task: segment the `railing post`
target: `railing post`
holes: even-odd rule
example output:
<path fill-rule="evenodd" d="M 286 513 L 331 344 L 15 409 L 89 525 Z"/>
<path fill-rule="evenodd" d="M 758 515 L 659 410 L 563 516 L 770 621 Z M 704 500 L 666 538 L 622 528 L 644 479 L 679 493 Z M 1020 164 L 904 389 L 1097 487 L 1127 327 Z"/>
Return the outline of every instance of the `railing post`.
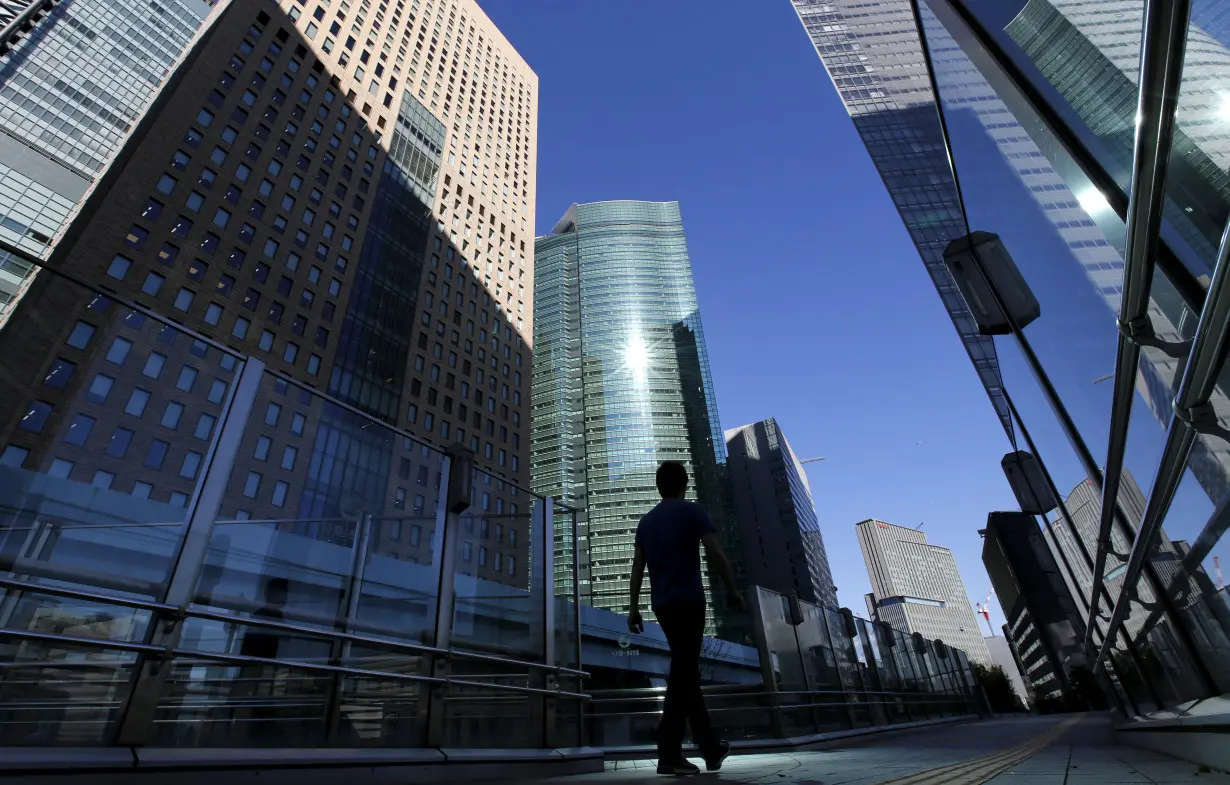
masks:
<path fill-rule="evenodd" d="M 158 600 L 178 608 L 177 613 L 152 613 L 144 643 L 165 647 L 165 654 L 159 656 L 139 655 L 127 700 L 118 722 L 114 742 L 117 746 L 142 746 L 147 743 L 158 704 L 171 668 L 171 654 L 178 645 L 183 631 L 184 612 L 193 599 L 200 570 L 205 558 L 216 520 L 251 413 L 260 388 L 265 366 L 260 360 L 245 358 L 242 369 L 232 385 L 222 424 L 206 462 L 203 475 L 191 504 L 187 524 L 163 594 Z"/>
<path fill-rule="evenodd" d="M 431 551 L 436 554 L 435 575 L 436 593 L 431 605 L 429 618 L 432 622 L 431 644 L 437 648 L 446 650 L 450 648 L 454 614 L 454 589 L 456 540 L 459 534 L 459 513 L 450 512 L 455 501 L 450 496 L 454 463 L 452 455 L 445 455 L 442 460 L 436 534 Z M 434 684 L 428 691 L 425 714 L 422 718 L 426 728 L 426 741 L 428 748 L 445 746 L 447 684 Z M 429 658 L 431 677 L 447 678 L 451 669 L 447 655 L 434 655 Z M 459 461 L 463 468 L 467 462 Z"/>
<path fill-rule="evenodd" d="M 350 573 L 343 598 L 342 632 L 350 632 L 359 609 L 365 572 L 370 559 L 370 544 L 372 536 L 372 514 L 363 513 L 355 521 L 356 527 L 352 549 Z M 347 677 L 341 674 L 334 674 L 330 679 L 326 733 L 329 741 L 337 742 L 342 717 L 341 706 L 344 700 L 345 685 Z M 329 664 L 341 665 L 349 658 L 352 647 L 351 641 L 334 641 L 330 647 Z"/>
<path fill-rule="evenodd" d="M 532 510 L 532 517 L 530 529 L 532 554 L 530 581 L 530 598 L 533 616 L 531 622 L 531 640 L 539 640 L 544 664 L 551 667 L 556 664 L 555 650 L 556 644 L 554 590 L 554 567 L 553 498 L 538 499 Z M 556 733 L 556 697 L 538 694 L 529 697 L 532 738 L 538 748 L 554 748 Z M 558 675 L 553 671 L 545 669 L 534 669 L 528 674 L 530 687 L 549 690 L 558 688 Z"/>

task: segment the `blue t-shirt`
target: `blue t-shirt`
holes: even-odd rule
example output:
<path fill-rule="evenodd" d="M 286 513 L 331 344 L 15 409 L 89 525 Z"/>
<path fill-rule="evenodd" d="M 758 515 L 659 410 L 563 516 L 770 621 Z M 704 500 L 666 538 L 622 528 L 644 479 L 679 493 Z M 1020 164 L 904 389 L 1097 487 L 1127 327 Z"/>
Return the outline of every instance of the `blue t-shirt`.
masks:
<path fill-rule="evenodd" d="M 664 499 L 640 520 L 634 542 L 642 549 L 648 568 L 651 590 L 651 606 L 656 607 L 671 603 L 705 601 L 700 569 L 699 547 L 701 538 L 708 533 L 716 532 L 716 528 L 704 508 L 697 503 L 676 499 Z"/>

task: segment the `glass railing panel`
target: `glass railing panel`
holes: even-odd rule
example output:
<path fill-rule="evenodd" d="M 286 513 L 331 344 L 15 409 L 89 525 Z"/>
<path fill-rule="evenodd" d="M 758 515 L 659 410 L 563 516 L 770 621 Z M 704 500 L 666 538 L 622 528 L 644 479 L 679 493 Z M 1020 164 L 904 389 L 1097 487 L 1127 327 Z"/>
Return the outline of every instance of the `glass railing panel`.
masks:
<path fill-rule="evenodd" d="M 891 702 L 885 699 L 881 665 L 882 661 L 878 651 L 878 644 L 873 623 L 857 617 L 855 623 L 857 633 L 856 644 L 862 683 L 865 688 L 867 704 L 870 708 L 872 725 L 883 725 L 893 721 L 890 712 L 893 707 Z"/>
<path fill-rule="evenodd" d="M 493 747 L 491 739 L 499 739 L 499 747 L 526 748 L 538 745 L 537 725 L 545 721 L 541 713 L 541 703 L 536 696 L 524 692 L 496 691 L 482 687 L 462 685 L 448 685 L 445 695 L 445 746 L 468 747 Z M 450 663 L 450 677 L 480 684 L 495 684 L 518 688 L 537 688 L 543 681 L 534 677 L 541 674 L 516 663 L 456 658 Z"/>
<path fill-rule="evenodd" d="M 238 450 L 200 574 L 194 599 L 202 607 L 424 644 L 430 643 L 434 633 L 434 609 L 438 590 L 435 537 L 442 454 L 379 422 L 268 372 L 263 377 Z"/>
<path fill-rule="evenodd" d="M 554 547 L 553 535 L 537 529 L 543 519 L 545 500 L 495 475 L 477 469 L 473 471 L 470 507 L 461 514 L 454 564 L 445 566 L 453 572 L 454 588 L 453 646 L 541 663 L 545 654 L 545 589 L 543 552 L 534 553 L 534 548 Z"/>
<path fill-rule="evenodd" d="M 234 380 L 242 364 L 236 356 L 143 311 L 134 310 L 48 271 L 41 271 L 21 301 L 22 317 L 8 320 L 0 330 L 0 476 L 0 573 L 14 578 L 157 599 L 163 591 Z"/>
<path fill-rule="evenodd" d="M 424 743 L 424 730 L 420 716 L 426 688 L 421 683 L 379 675 L 366 676 L 301 669 L 290 662 L 235 665 L 208 659 L 175 661 L 167 681 L 153 729 L 153 743 L 159 746 L 249 748 L 388 747 L 419 747 Z M 360 660 L 389 674 L 404 670 L 397 657 L 368 651 Z M 317 658 L 315 664 L 324 665 L 328 656 Z M 342 661 L 341 666 L 353 667 L 355 663 Z"/>
<path fill-rule="evenodd" d="M 812 706 L 811 715 L 816 726 L 816 733 L 851 728 L 851 716 L 847 706 L 849 695 L 842 681 L 838 664 L 839 655 L 835 651 L 826 621 L 824 608 L 810 603 L 800 602 L 804 621 L 795 629 L 811 695 L 809 701 Z"/>
<path fill-rule="evenodd" d="M 44 641 L 0 639 L 0 659 L 5 663 L 0 678 L 0 747 L 63 746 L 85 747 L 111 744 L 122 709 L 129 693 L 137 655 L 103 647 L 84 647 Z M 69 628 L 65 634 L 79 634 L 81 629 Z"/>
<path fill-rule="evenodd" d="M 806 638 L 800 641 L 800 633 L 806 636 L 808 632 L 808 622 L 796 626 L 792 624 L 788 599 L 781 594 L 759 587 L 754 587 L 757 595 L 755 602 L 758 607 L 778 699 L 781 733 L 792 736 L 817 733 L 817 719 L 812 709 L 812 697 L 810 693 L 815 683 L 810 672 L 813 668 L 810 659 L 818 654 L 805 648 Z"/>
<path fill-rule="evenodd" d="M 579 608 L 575 603 L 576 591 L 577 512 L 556 502 L 553 512 L 553 530 L 552 534 L 555 616 L 554 620 L 555 636 L 555 661 L 557 665 L 574 669 L 582 669 L 579 630 Z"/>
<path fill-rule="evenodd" d="M 864 701 L 862 677 L 856 652 L 856 640 L 851 634 L 854 630 L 847 629 L 848 617 L 836 610 L 825 608 L 824 613 L 825 620 L 832 643 L 833 652 L 841 682 L 846 693 L 851 721 L 856 728 L 872 724 L 872 716 Z"/>

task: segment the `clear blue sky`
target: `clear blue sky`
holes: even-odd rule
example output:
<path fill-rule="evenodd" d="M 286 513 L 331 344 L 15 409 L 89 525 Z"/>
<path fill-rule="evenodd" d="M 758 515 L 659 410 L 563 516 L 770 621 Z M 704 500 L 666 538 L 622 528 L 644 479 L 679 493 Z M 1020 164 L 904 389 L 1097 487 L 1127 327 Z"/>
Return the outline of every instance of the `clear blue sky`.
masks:
<path fill-rule="evenodd" d="M 977 533 L 991 510 L 1016 509 L 998 460 L 1011 448 L 916 252 L 829 79 L 787 0 L 713 0 L 703 3 L 654 0 L 478 0 L 540 77 L 537 230 L 546 234 L 571 203 L 617 199 L 678 200 L 681 204 L 723 426 L 729 428 L 774 415 L 798 454 L 829 459 L 808 467 L 821 525 L 841 603 L 862 614 L 869 585 L 853 526 L 870 516 L 902 525 L 924 524 L 930 541 L 953 549 L 973 602 L 990 592 Z"/>

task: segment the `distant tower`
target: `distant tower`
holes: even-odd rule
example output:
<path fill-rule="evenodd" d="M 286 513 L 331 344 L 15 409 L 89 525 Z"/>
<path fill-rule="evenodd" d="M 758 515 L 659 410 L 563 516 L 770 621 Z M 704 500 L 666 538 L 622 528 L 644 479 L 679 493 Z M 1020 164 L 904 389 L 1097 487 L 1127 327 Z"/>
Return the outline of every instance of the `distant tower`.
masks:
<path fill-rule="evenodd" d="M 928 543 L 925 534 L 920 531 L 869 518 L 855 525 L 872 587 L 875 614 L 878 619 L 906 632 L 917 632 L 930 639 L 937 639 L 966 652 L 971 661 L 989 665 L 993 664 L 951 550 Z"/>
<path fill-rule="evenodd" d="M 743 556 L 750 582 L 786 594 L 794 593 L 805 601 L 838 608 L 838 601 L 806 473 L 774 418 L 768 419 L 726 431 L 729 472 L 736 514 L 740 527 Z"/>

